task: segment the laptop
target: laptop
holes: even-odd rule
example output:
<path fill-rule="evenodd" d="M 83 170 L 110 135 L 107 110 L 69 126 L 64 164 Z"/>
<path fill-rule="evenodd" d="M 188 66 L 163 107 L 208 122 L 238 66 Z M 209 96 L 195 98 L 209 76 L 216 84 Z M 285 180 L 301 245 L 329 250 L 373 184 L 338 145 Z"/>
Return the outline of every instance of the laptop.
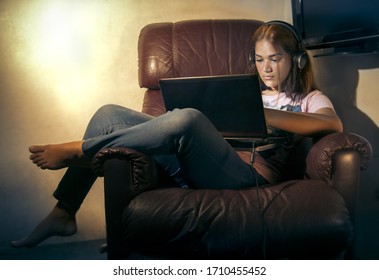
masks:
<path fill-rule="evenodd" d="M 239 75 L 209 76 L 161 79 L 159 82 L 165 106 L 167 111 L 177 108 L 196 108 L 208 117 L 225 139 L 248 140 L 267 138 L 267 130 L 259 81 L 256 75 L 243 74 Z"/>

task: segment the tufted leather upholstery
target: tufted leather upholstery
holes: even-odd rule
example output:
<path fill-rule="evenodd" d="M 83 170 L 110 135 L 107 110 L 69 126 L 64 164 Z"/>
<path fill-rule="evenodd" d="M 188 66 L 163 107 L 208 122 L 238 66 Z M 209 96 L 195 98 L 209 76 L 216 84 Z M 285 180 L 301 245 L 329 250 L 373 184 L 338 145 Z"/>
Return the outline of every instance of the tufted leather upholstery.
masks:
<path fill-rule="evenodd" d="M 104 178 L 108 252 L 108 259 L 137 258 L 197 259 L 263 259 L 327 259 L 342 258 L 347 251 L 350 257 L 354 257 L 354 237 L 355 205 L 358 194 L 360 172 L 366 168 L 372 156 L 371 145 L 359 135 L 344 133 L 334 133 L 319 139 L 306 139 L 293 150 L 293 162 L 288 169 L 288 180 L 277 184 L 263 186 L 259 189 L 252 187 L 241 190 L 187 189 L 172 188 L 172 183 L 148 156 L 127 148 L 109 148 L 101 151 L 94 157 L 93 170 Z M 170 77 L 246 73 L 250 71 L 247 60 L 251 35 L 261 22 L 253 20 L 194 20 L 174 23 L 161 23 L 151 24 L 142 29 L 139 40 L 139 85 L 146 89 L 142 111 L 156 116 L 165 112 L 158 84 L 159 78 Z"/>

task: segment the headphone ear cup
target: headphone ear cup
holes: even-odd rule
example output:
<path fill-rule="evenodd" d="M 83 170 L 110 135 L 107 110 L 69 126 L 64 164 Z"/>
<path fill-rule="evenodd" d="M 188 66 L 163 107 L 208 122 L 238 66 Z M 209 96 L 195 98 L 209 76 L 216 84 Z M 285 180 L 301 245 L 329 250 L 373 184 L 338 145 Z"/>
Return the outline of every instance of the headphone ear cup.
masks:
<path fill-rule="evenodd" d="M 304 69 L 306 65 L 308 62 L 308 57 L 306 52 L 302 52 L 295 55 L 294 56 L 294 62 L 300 70 Z"/>
<path fill-rule="evenodd" d="M 282 21 L 270 21 L 264 24 L 269 25 L 274 24 L 286 27 L 287 29 L 291 31 L 294 36 L 296 40 L 298 45 L 298 49 L 299 53 L 295 54 L 293 57 L 294 63 L 300 70 L 304 69 L 304 68 L 308 62 L 308 56 L 306 52 L 304 50 L 301 43 L 301 39 L 298 34 L 296 30 L 293 26 L 286 22 Z"/>

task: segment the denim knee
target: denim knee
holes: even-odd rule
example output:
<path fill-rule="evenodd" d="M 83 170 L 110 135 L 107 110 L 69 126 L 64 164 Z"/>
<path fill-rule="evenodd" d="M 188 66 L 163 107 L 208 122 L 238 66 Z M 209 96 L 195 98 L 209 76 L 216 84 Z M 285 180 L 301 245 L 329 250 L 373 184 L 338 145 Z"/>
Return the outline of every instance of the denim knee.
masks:
<path fill-rule="evenodd" d="M 127 109 L 123 107 L 118 105 L 112 104 L 108 104 L 101 106 L 95 113 L 91 119 L 91 122 L 93 119 L 96 123 L 98 119 L 99 120 L 100 120 L 112 118 L 117 115 L 119 110 L 123 110 Z"/>
<path fill-rule="evenodd" d="M 176 125 L 171 124 L 173 129 L 178 132 L 186 133 L 194 131 L 194 132 L 204 124 L 204 122 L 208 122 L 209 121 L 203 113 L 196 109 L 192 108 L 183 108 L 185 109 L 181 109 L 172 111 L 172 113 L 175 115 L 174 120 L 174 124 Z"/>

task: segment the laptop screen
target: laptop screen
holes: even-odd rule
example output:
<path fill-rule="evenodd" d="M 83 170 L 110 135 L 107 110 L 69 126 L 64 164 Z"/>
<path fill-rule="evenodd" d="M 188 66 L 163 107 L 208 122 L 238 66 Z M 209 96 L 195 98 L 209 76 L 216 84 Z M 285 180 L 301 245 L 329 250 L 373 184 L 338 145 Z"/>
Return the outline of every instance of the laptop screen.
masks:
<path fill-rule="evenodd" d="M 266 138 L 267 132 L 260 87 L 258 77 L 254 75 L 243 74 L 243 75 L 206 76 L 200 77 L 173 78 L 160 80 L 160 86 L 163 98 L 167 111 L 177 108 L 195 108 L 205 114 L 225 138 Z"/>

